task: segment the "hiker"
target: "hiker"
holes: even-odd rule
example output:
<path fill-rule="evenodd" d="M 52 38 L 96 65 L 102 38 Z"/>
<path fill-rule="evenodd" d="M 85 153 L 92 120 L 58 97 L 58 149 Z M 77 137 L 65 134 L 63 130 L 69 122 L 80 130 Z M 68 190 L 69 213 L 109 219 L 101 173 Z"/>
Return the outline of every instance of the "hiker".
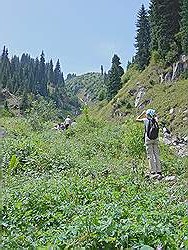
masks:
<path fill-rule="evenodd" d="M 140 122 L 144 122 L 145 130 L 144 134 L 144 138 L 146 149 L 147 157 L 149 162 L 150 172 L 151 177 L 161 179 L 162 177 L 161 170 L 161 166 L 159 156 L 158 136 L 159 130 L 158 121 L 155 112 L 155 110 L 151 109 L 146 110 L 148 111 L 143 111 L 141 115 L 139 115 L 136 119 L 136 121 Z M 145 176 L 148 177 L 148 174 Z"/>
<path fill-rule="evenodd" d="M 65 129 L 69 129 L 68 128 L 72 123 L 72 121 L 69 115 L 67 115 L 67 118 L 65 120 Z"/>
<path fill-rule="evenodd" d="M 59 122 L 58 124 L 54 126 L 55 131 L 56 130 L 59 130 L 61 125 Z"/>
<path fill-rule="evenodd" d="M 59 124 L 55 125 L 54 129 L 59 130 L 64 130 L 65 129 L 65 125 L 62 123 L 57 123 Z"/>

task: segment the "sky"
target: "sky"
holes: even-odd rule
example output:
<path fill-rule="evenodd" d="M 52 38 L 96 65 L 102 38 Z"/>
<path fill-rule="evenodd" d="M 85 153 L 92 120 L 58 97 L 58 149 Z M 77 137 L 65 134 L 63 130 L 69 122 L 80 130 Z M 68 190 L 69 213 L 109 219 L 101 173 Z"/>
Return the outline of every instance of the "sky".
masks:
<path fill-rule="evenodd" d="M 9 50 L 9 56 L 16 55 L 20 55 L 23 53 L 28 53 L 35 58 L 40 55 L 42 50 L 44 50 L 46 61 L 49 61 L 52 57 L 54 65 L 59 57 L 61 68 L 65 75 L 69 73 L 83 74 L 87 72 L 100 71 L 100 65 L 104 65 L 104 70 L 108 71 L 111 66 L 111 59 L 115 53 L 120 57 L 123 67 L 126 67 L 127 61 L 131 59 L 135 52 L 134 43 L 135 42 L 137 13 L 143 3 L 147 9 L 150 0 L 0 0 L 1 11 L 0 18 L 0 48 L 2 51 L 4 44 Z"/>

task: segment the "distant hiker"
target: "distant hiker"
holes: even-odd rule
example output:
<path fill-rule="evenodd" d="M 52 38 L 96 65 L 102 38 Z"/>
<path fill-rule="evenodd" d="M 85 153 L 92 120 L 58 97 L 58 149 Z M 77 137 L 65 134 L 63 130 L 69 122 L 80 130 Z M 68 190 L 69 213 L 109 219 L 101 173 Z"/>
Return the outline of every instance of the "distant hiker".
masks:
<path fill-rule="evenodd" d="M 59 124 L 55 125 L 54 129 L 59 130 L 64 130 L 65 129 L 65 125 L 62 123 L 57 123 Z"/>
<path fill-rule="evenodd" d="M 136 119 L 136 121 L 143 122 L 144 122 L 145 128 L 144 134 L 144 138 L 146 149 L 147 156 L 149 163 L 151 177 L 155 175 L 158 179 L 162 178 L 161 171 L 161 166 L 159 156 L 158 136 L 159 131 L 159 127 L 157 119 L 155 112 L 155 110 L 151 109 L 146 110 L 148 111 L 143 111 L 141 115 L 139 115 Z"/>
<path fill-rule="evenodd" d="M 69 129 L 68 128 L 72 123 L 72 121 L 69 115 L 67 115 L 67 118 L 65 120 L 65 129 Z"/>
<path fill-rule="evenodd" d="M 59 129 L 61 125 L 59 122 L 58 124 L 54 126 L 54 129 L 59 130 Z"/>

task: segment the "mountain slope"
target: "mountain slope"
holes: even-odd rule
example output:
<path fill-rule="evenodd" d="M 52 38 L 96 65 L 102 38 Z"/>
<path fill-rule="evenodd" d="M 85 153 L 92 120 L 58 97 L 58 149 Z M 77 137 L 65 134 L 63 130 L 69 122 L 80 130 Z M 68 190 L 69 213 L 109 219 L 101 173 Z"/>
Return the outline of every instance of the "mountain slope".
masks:
<path fill-rule="evenodd" d="M 150 64 L 145 70 L 141 72 L 137 70 L 134 66 L 127 71 L 122 77 L 123 85 L 122 89 L 118 93 L 109 103 L 100 110 L 100 115 L 110 119 L 115 118 L 125 119 L 131 115 L 135 116 L 140 113 L 145 109 L 152 108 L 156 109 L 159 116 L 161 122 L 165 123 L 170 129 L 174 133 L 178 134 L 183 135 L 187 134 L 188 130 L 187 122 L 188 106 L 187 94 L 186 92 L 188 85 L 188 80 L 166 81 L 161 81 L 161 76 L 162 68 L 154 64 Z"/>
<path fill-rule="evenodd" d="M 95 72 L 91 72 L 79 76 L 75 76 L 70 79 L 66 79 L 65 82 L 68 93 L 69 92 L 73 95 L 75 95 L 85 102 L 95 102 L 99 97 L 102 90 L 103 88 L 104 90 L 104 77 L 102 74 Z"/>

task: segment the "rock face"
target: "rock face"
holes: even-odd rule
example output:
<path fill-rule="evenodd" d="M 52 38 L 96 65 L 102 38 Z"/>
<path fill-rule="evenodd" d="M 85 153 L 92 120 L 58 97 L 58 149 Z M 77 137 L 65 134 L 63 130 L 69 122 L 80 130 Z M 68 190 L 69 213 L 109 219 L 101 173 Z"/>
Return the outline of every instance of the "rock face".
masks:
<path fill-rule="evenodd" d="M 184 55 L 182 55 L 179 61 L 173 64 L 172 71 L 168 72 L 165 74 L 161 74 L 159 75 L 160 79 L 160 83 L 166 82 L 164 83 L 166 83 L 177 80 L 181 74 L 187 70 L 188 70 L 188 56 Z"/>
<path fill-rule="evenodd" d="M 164 80 L 166 82 L 170 82 L 172 80 L 172 76 L 173 72 L 169 72 L 165 75 Z"/>
<path fill-rule="evenodd" d="M 145 88 L 143 87 L 139 87 L 136 97 L 135 102 L 135 107 L 138 107 L 140 103 L 146 92 L 145 93 Z"/>
<path fill-rule="evenodd" d="M 180 61 L 178 62 L 173 64 L 173 72 L 171 80 L 173 81 L 177 79 L 184 70 L 184 67 L 182 62 Z"/>
<path fill-rule="evenodd" d="M 185 72 L 188 68 L 188 56 L 184 55 L 182 55 L 180 59 L 181 60 L 173 64 L 173 70 L 172 79 L 171 79 L 172 81 L 177 79 L 180 75 L 181 73 Z"/>
<path fill-rule="evenodd" d="M 183 157 L 188 156 L 188 137 L 180 138 L 176 136 L 172 136 L 169 130 L 165 127 L 163 129 L 163 140 L 164 144 L 168 145 L 173 148 L 174 148 L 178 156 Z"/>

